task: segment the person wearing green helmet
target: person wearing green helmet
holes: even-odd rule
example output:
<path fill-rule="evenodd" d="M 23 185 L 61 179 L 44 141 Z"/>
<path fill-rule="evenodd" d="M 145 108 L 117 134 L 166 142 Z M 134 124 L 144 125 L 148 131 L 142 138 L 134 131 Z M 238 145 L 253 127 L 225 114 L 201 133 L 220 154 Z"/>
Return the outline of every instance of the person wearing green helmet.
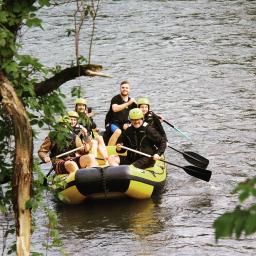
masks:
<path fill-rule="evenodd" d="M 117 156 L 117 164 L 132 164 L 136 167 L 142 169 L 150 167 L 154 165 L 156 160 L 159 160 L 164 153 L 166 146 L 166 142 L 164 138 L 158 132 L 155 128 L 143 122 L 144 116 L 142 112 L 139 108 L 135 108 L 129 111 L 129 118 L 131 122 L 131 126 L 124 130 L 118 140 L 118 144 L 116 146 L 117 152 L 126 152 L 119 146 L 123 145 L 130 148 L 134 149 L 153 156 L 152 158 L 146 157 L 139 154 L 134 153 L 130 151 L 127 152 L 127 156 Z"/>
<path fill-rule="evenodd" d="M 148 98 L 139 98 L 137 101 L 137 105 L 139 109 L 141 109 L 142 112 L 144 116 L 144 122 L 146 122 L 150 125 L 154 127 L 164 138 L 167 142 L 167 137 L 163 127 L 160 120 L 161 118 L 152 111 L 151 112 L 150 106 L 150 102 Z"/>
<path fill-rule="evenodd" d="M 80 168 L 91 167 L 97 166 L 97 162 L 95 158 L 92 154 L 85 154 L 87 153 L 85 148 L 82 148 L 83 144 L 80 138 L 72 131 L 69 118 L 68 116 L 64 116 L 58 120 L 58 124 L 55 131 L 50 132 L 41 145 L 38 151 L 38 155 L 41 160 L 46 163 L 52 163 L 56 174 L 62 174 L 74 172 Z M 56 156 L 77 148 L 80 148 L 82 149 L 77 150 L 79 156 L 76 155 L 76 151 L 69 154 L 59 158 L 55 158 Z M 59 141 L 59 137 L 65 138 L 65 140 Z"/>
<path fill-rule="evenodd" d="M 128 115 L 130 110 L 136 107 L 136 102 L 134 98 L 130 98 L 129 96 L 130 90 L 130 84 L 129 82 L 125 80 L 120 83 L 120 94 L 119 94 L 115 96 L 111 99 L 110 107 L 107 113 L 105 120 L 105 125 L 106 129 L 105 136 L 105 141 L 108 141 L 108 145 L 113 146 L 111 145 L 115 145 L 118 138 L 123 130 L 127 128 L 129 124 Z"/>

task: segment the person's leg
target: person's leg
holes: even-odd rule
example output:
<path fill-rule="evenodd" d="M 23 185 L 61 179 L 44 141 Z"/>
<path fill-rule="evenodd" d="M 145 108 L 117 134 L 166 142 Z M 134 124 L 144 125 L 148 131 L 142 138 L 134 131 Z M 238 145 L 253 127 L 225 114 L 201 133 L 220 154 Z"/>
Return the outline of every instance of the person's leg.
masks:
<path fill-rule="evenodd" d="M 91 142 L 91 146 L 90 153 L 94 155 L 94 157 L 97 157 L 98 145 L 98 141 L 96 139 L 92 139 Z"/>
<path fill-rule="evenodd" d="M 115 146 L 117 142 L 117 141 L 120 136 L 122 132 L 121 129 L 117 128 L 119 129 L 116 129 L 115 131 L 111 136 L 108 143 L 108 146 Z"/>
<path fill-rule="evenodd" d="M 118 155 L 111 155 L 110 157 L 109 155 L 108 161 L 110 166 L 116 166 L 120 165 L 120 159 Z"/>
<path fill-rule="evenodd" d="M 65 170 L 69 173 L 73 172 L 79 169 L 77 164 L 76 163 L 76 162 L 69 160 L 67 161 L 65 161 L 64 166 Z"/>
<path fill-rule="evenodd" d="M 105 159 L 107 162 L 108 160 L 108 156 L 109 158 L 108 154 L 107 149 L 102 136 L 98 135 L 96 138 L 96 139 L 98 143 L 98 149 L 99 157 L 101 157 Z"/>
<path fill-rule="evenodd" d="M 136 160 L 136 161 L 132 163 L 136 168 L 144 169 L 152 166 L 155 164 L 155 160 L 154 162 L 153 158 L 146 157 L 142 157 Z"/>
<path fill-rule="evenodd" d="M 108 142 L 108 146 L 115 146 L 119 137 L 120 136 L 122 131 L 121 131 L 120 127 L 116 124 L 110 124 L 110 128 L 109 128 L 112 135 L 111 136 Z"/>
<path fill-rule="evenodd" d="M 97 167 L 98 165 L 98 164 L 94 155 L 92 154 L 88 154 L 86 155 L 82 155 L 79 159 L 79 165 L 82 167 L 80 168 L 93 167 Z"/>

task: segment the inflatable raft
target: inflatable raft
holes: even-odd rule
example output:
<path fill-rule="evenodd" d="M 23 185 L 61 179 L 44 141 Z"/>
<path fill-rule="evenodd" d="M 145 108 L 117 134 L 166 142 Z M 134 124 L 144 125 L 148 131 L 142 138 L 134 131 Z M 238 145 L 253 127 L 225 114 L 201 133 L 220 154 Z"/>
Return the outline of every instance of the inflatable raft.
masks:
<path fill-rule="evenodd" d="M 70 204 L 78 204 L 90 199 L 110 199 L 124 197 L 128 197 L 138 199 L 147 199 L 156 194 L 160 194 L 164 187 L 167 175 L 166 164 L 157 160 L 153 167 L 145 169 L 138 169 L 132 165 L 106 166 L 80 169 L 70 174 L 55 176 L 53 187 L 57 193 L 60 200 L 65 203 Z"/>

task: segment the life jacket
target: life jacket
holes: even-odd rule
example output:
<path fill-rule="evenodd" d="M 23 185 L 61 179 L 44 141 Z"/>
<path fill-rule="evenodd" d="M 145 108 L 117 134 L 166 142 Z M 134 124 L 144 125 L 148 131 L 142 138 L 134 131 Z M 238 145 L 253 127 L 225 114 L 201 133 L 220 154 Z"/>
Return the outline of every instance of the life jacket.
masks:
<path fill-rule="evenodd" d="M 87 137 L 84 133 L 80 133 L 84 127 L 82 125 L 78 124 L 74 127 L 73 128 L 73 132 L 77 135 L 78 135 L 82 142 L 85 143 L 89 141 L 90 140 L 90 136 L 91 134 L 87 129 L 88 134 Z"/>
<path fill-rule="evenodd" d="M 154 126 L 154 113 L 152 111 L 148 111 L 148 112 L 144 117 L 144 121 L 148 123 L 150 125 Z"/>
<path fill-rule="evenodd" d="M 156 153 L 157 148 L 153 141 L 148 137 L 147 130 L 151 128 L 150 127 L 147 122 L 144 122 L 142 126 L 139 128 L 135 129 L 134 127 L 130 127 L 125 130 L 124 135 L 128 139 L 129 143 L 128 147 L 130 147 L 133 149 L 152 155 Z M 134 161 L 142 157 L 142 156 L 133 152 L 129 151 L 127 152 L 128 156 L 132 162 L 133 161 Z"/>
<path fill-rule="evenodd" d="M 69 141 L 67 145 L 63 147 L 58 146 L 56 143 L 53 146 L 50 153 L 50 158 L 54 158 L 58 155 L 66 152 L 76 148 L 76 134 L 72 132 L 69 137 L 68 139 Z M 70 154 L 59 158 L 60 159 L 64 159 L 68 156 L 75 157 L 75 152 Z"/>

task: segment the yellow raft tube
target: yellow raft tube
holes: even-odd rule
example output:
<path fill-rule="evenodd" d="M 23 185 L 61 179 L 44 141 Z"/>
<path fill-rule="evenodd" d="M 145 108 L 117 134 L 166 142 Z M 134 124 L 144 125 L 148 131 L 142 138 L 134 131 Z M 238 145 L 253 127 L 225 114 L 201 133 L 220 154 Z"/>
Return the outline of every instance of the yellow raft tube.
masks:
<path fill-rule="evenodd" d="M 139 169 L 131 165 L 109 166 L 103 166 L 80 169 L 70 174 L 64 175 L 59 175 L 55 177 L 53 186 L 58 194 L 58 198 L 64 203 L 69 204 L 78 204 L 88 199 L 109 199 L 123 197 L 128 197 L 138 199 L 146 199 L 156 194 L 160 194 L 164 187 L 167 175 L 167 171 L 166 164 L 157 160 L 154 166 L 146 169 Z M 117 154 L 115 151 L 115 147 L 108 148 L 110 154 Z"/>

